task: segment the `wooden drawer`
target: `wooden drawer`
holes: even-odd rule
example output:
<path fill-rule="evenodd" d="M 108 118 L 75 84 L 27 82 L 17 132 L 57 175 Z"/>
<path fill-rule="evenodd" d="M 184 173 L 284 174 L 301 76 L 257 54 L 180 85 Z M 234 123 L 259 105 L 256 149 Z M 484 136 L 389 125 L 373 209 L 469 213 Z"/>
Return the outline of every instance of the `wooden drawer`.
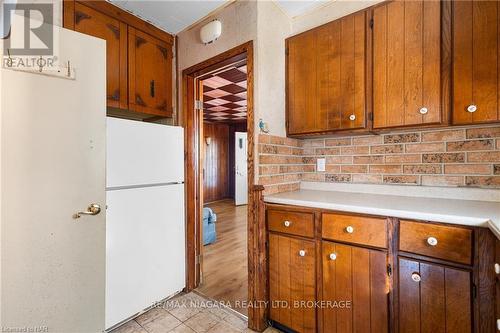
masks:
<path fill-rule="evenodd" d="M 387 223 L 386 219 L 382 218 L 366 217 L 332 213 L 324 213 L 322 216 L 322 238 L 338 241 L 371 246 L 383 248 L 387 248 Z"/>
<path fill-rule="evenodd" d="M 463 228 L 435 224 L 410 221 L 400 221 L 400 237 L 399 246 L 401 251 L 409 252 L 464 264 L 471 264 L 472 260 L 472 230 Z"/>
<path fill-rule="evenodd" d="M 268 227 L 269 230 L 279 232 L 295 235 L 307 237 L 314 237 L 314 214 L 312 213 L 278 210 L 271 209 L 267 211 Z"/>

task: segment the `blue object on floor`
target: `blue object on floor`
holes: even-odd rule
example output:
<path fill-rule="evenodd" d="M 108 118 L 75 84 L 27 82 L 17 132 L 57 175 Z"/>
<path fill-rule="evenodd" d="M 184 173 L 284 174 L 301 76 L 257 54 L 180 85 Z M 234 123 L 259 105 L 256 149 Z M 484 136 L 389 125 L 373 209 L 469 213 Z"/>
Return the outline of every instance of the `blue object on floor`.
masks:
<path fill-rule="evenodd" d="M 216 218 L 216 214 L 209 208 L 204 206 L 203 211 L 203 245 L 205 245 L 213 243 L 216 241 L 216 230 L 215 226 Z"/>

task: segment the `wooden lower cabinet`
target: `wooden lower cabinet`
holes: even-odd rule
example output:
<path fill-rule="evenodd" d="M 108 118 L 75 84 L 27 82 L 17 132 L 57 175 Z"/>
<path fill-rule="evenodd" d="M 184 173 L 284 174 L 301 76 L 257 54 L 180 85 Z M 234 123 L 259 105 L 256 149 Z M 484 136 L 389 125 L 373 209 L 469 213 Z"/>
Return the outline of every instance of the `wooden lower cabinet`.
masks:
<path fill-rule="evenodd" d="M 316 299 L 316 266 L 315 243 L 313 240 L 308 240 L 271 233 L 269 233 L 269 293 L 271 305 L 269 314 L 271 319 L 297 332 L 316 332 L 316 309 L 311 305 Z"/>
<path fill-rule="evenodd" d="M 466 332 L 472 332 L 471 283 L 471 275 L 470 271 L 409 259 L 399 258 L 398 288 L 399 292 L 399 332 L 409 333 L 414 332 L 451 332 L 455 333 Z"/>
<path fill-rule="evenodd" d="M 336 333 L 369 332 L 376 333 L 392 332 L 409 333 L 459 333 L 466 332 L 488 333 L 496 331 L 496 321 L 500 316 L 500 274 L 495 274 L 500 258 L 500 242 L 491 231 L 485 228 L 454 225 L 424 221 L 413 221 L 303 207 L 267 204 L 267 220 L 269 247 L 269 297 L 272 305 L 269 310 L 269 319 L 298 333 L 309 332 Z M 299 234 L 301 224 L 314 226 L 314 231 Z M 316 299 L 315 307 L 308 306 Z M 276 227 L 286 223 L 288 227 Z"/>
<path fill-rule="evenodd" d="M 326 333 L 363 332 L 383 333 L 388 331 L 388 300 L 389 286 L 387 276 L 387 252 L 379 250 L 374 250 L 330 242 L 322 241 L 322 299 L 325 305 L 321 309 L 322 321 L 322 332 Z M 350 302 L 349 306 L 344 307 L 343 302 Z"/>

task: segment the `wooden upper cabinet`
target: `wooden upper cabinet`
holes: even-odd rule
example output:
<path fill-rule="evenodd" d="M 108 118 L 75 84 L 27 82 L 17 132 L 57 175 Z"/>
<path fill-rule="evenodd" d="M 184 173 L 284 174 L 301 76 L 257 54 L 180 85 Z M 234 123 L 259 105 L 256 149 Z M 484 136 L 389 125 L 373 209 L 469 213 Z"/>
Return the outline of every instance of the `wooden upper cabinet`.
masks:
<path fill-rule="evenodd" d="M 441 100 L 442 82 L 443 78 L 441 73 L 442 45 L 441 15 L 442 9 L 442 2 L 438 1 L 393 1 L 373 8 L 373 104 L 374 128 L 399 127 L 426 124 L 438 124 L 444 121 L 443 105 Z"/>
<path fill-rule="evenodd" d="M 322 280 L 322 301 L 329 302 L 351 301 L 350 307 L 329 307 L 325 306 L 322 310 L 322 332 L 327 333 L 362 332 L 384 333 L 388 332 L 389 326 L 388 298 L 389 286 L 387 272 L 387 252 L 323 241 L 322 246 L 322 268 L 323 273 Z"/>
<path fill-rule="evenodd" d="M 471 272 L 439 265 L 407 259 L 399 258 L 398 294 L 399 298 L 399 332 L 451 332 L 455 333 L 464 332 L 472 332 L 471 283 Z"/>
<path fill-rule="evenodd" d="M 463 124 L 492 122 L 500 120 L 500 73 L 499 69 L 500 35 L 499 31 L 500 15 L 499 1 L 453 1 L 453 115 L 452 119 L 454 124 Z"/>
<path fill-rule="evenodd" d="M 106 40 L 107 101 L 108 115 L 137 119 L 143 119 L 172 116 L 172 83 L 173 73 L 172 54 L 173 36 L 106 1 L 86 1 L 64 0 L 63 5 L 63 24 L 66 28 Z"/>
<path fill-rule="evenodd" d="M 366 124 L 366 18 L 367 12 L 363 11 L 332 22 L 296 36 L 287 39 L 287 88 L 288 134 L 302 134 L 364 128 Z"/>
<path fill-rule="evenodd" d="M 288 134 L 298 134 L 314 132 L 317 128 L 320 121 L 317 108 L 317 84 L 316 76 L 317 72 L 316 67 L 316 35 L 315 31 L 310 31 L 291 38 L 287 40 L 287 100 Z"/>
<path fill-rule="evenodd" d="M 366 57 L 366 12 L 364 11 L 343 18 L 321 27 L 316 30 L 317 38 L 317 62 L 318 112 L 320 121 L 317 127 L 319 131 L 324 131 L 350 129 L 357 129 L 365 127 L 366 95 L 366 69 L 365 65 Z"/>
<path fill-rule="evenodd" d="M 127 25 L 98 11 L 79 3 L 75 3 L 74 22 L 74 30 L 86 34 L 106 40 L 106 74 L 107 78 L 106 87 L 107 104 L 109 107 L 122 108 L 127 108 L 128 104 L 127 95 Z"/>
<path fill-rule="evenodd" d="M 129 26 L 129 108 L 138 112 L 170 117 L 172 114 L 172 50 L 171 45 Z"/>

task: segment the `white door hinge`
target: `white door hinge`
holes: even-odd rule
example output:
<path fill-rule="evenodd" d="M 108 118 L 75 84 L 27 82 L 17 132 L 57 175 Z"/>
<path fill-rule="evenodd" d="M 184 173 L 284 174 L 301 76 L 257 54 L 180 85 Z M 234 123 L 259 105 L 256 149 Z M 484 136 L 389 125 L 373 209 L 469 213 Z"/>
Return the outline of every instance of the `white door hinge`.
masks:
<path fill-rule="evenodd" d="M 204 109 L 203 108 L 203 102 L 200 100 L 195 100 L 195 109 L 200 110 Z"/>

